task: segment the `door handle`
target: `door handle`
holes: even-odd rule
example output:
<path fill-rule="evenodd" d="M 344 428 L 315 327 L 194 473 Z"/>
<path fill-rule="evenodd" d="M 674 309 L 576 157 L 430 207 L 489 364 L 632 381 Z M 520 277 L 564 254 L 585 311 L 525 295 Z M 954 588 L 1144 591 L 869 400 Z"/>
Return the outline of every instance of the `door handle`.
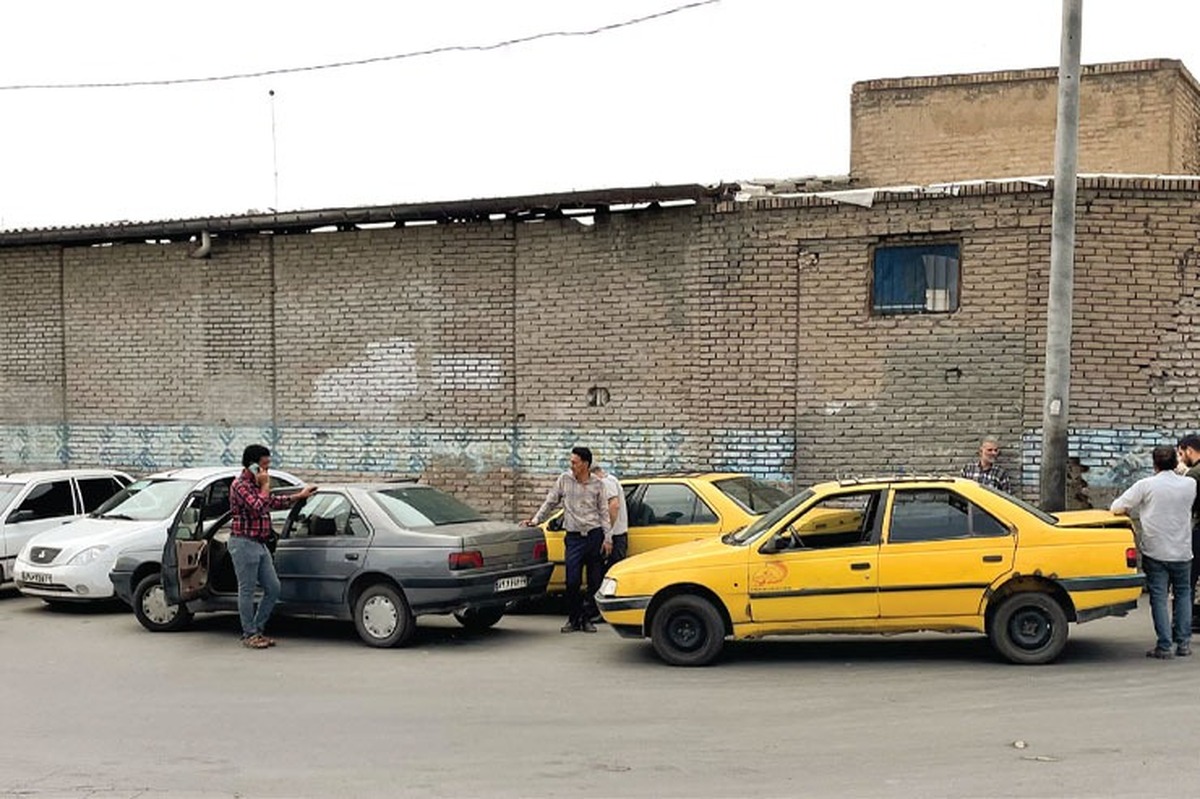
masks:
<path fill-rule="evenodd" d="M 981 560 L 986 563 L 999 563 L 1003 561 L 1003 556 L 999 555 L 984 555 Z"/>
<path fill-rule="evenodd" d="M 856 571 L 867 570 L 871 567 L 869 562 L 857 562 L 850 565 L 851 569 Z"/>
<path fill-rule="evenodd" d="M 359 554 L 355 552 L 351 552 L 344 555 L 345 559 L 351 561 L 357 561 L 359 558 Z"/>

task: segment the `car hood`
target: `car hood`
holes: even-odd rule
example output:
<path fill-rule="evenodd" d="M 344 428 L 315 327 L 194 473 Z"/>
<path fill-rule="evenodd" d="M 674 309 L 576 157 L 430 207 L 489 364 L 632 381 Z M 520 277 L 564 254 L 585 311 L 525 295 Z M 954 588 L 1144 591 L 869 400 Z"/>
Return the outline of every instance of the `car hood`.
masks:
<path fill-rule="evenodd" d="M 1130 527 L 1130 521 L 1128 517 L 1115 514 L 1107 510 L 1099 509 L 1088 509 L 1086 510 L 1066 511 L 1053 514 L 1057 521 L 1057 526 L 1068 527 Z"/>
<path fill-rule="evenodd" d="M 706 561 L 717 561 L 727 565 L 732 552 L 745 550 L 745 547 L 726 544 L 717 536 L 657 549 L 636 555 L 621 561 L 607 573 L 617 578 L 622 573 L 646 572 L 704 565 Z"/>
<path fill-rule="evenodd" d="M 29 550 L 34 546 L 60 549 L 63 553 L 58 557 L 69 556 L 87 547 L 103 544 L 116 548 L 139 543 L 145 539 L 159 539 L 159 547 L 169 520 L 137 521 L 86 517 L 57 528 L 43 532 L 35 536 L 27 543 L 22 552 L 26 560 Z"/>

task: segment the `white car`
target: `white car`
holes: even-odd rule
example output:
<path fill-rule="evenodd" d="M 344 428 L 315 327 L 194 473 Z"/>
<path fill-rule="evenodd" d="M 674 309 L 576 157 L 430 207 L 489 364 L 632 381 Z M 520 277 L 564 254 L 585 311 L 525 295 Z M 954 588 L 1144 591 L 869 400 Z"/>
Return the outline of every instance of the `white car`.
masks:
<path fill-rule="evenodd" d="M 17 557 L 14 570 L 15 582 L 21 593 L 40 598 L 49 604 L 112 599 L 114 591 L 109 575 L 119 553 L 126 548 L 163 548 L 167 532 L 181 504 L 193 493 L 203 492 L 206 515 L 213 519 L 228 510 L 230 484 L 242 471 L 240 467 L 205 467 L 181 469 L 157 473 L 134 482 L 86 517 L 34 536 L 23 547 Z M 304 485 L 302 481 L 287 472 L 271 470 L 272 488 Z"/>
<path fill-rule="evenodd" d="M 123 472 L 107 469 L 65 469 L 0 474 L 0 583 L 12 582 L 17 553 L 36 534 L 60 526 L 96 509 L 111 497 L 132 482 L 132 478 Z"/>

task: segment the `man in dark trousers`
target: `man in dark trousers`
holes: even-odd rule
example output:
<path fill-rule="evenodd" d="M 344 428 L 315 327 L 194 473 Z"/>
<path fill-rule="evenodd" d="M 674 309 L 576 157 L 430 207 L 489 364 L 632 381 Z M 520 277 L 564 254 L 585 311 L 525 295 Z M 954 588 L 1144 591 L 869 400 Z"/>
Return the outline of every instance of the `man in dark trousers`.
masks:
<path fill-rule="evenodd" d="M 1200 435 L 1190 434 L 1180 439 L 1177 446 L 1180 459 L 1188 468 L 1186 474 L 1197 482 L 1198 491 L 1200 491 Z M 1190 576 L 1193 589 L 1200 578 L 1200 492 L 1192 508 L 1192 548 L 1193 556 Z M 1197 605 L 1193 603 L 1192 630 L 1200 633 L 1200 612 Z"/>
<path fill-rule="evenodd" d="M 571 450 L 569 471 L 559 475 L 536 514 L 522 523 L 528 526 L 539 525 L 561 506 L 563 511 L 568 621 L 560 630 L 564 633 L 579 631 L 593 633 L 597 631 L 590 619 L 589 609 L 602 579 L 605 558 L 612 550 L 612 530 L 603 481 L 591 473 L 592 454 L 589 448 L 577 446 Z M 580 594 L 584 567 L 587 573 L 587 602 Z"/>

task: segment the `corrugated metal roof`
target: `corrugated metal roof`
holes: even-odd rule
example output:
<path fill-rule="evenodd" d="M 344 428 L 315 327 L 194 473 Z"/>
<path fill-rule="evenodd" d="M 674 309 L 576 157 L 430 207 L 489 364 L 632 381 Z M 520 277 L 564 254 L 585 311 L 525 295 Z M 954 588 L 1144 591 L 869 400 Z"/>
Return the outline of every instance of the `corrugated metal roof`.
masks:
<path fill-rule="evenodd" d="M 187 238 L 205 231 L 213 234 L 300 233 L 331 226 L 346 228 L 362 225 L 427 221 L 446 222 L 484 220 L 501 215 L 517 219 L 551 218 L 569 211 L 607 211 L 614 207 L 685 201 L 716 202 L 734 197 L 738 185 L 721 183 L 714 186 L 691 184 L 608 189 L 484 199 L 461 200 L 272 213 L 263 213 L 143 222 L 120 222 L 90 225 L 24 229 L 0 231 L 0 248 L 43 244 L 91 244 L 113 242 Z"/>

